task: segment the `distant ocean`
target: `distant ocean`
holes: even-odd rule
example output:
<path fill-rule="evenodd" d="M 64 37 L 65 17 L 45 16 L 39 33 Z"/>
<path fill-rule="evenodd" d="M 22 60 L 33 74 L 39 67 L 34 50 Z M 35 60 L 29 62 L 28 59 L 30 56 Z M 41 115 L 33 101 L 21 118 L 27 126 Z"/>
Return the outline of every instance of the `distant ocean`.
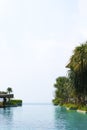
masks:
<path fill-rule="evenodd" d="M 87 115 L 85 114 L 81 114 L 74 111 L 67 111 L 65 108 L 57 106 L 53 106 L 52 104 L 43 104 L 39 103 L 37 104 L 32 103 L 30 104 L 23 104 L 23 106 L 21 107 L 4 108 L 0 108 L 0 130 L 87 130 Z"/>

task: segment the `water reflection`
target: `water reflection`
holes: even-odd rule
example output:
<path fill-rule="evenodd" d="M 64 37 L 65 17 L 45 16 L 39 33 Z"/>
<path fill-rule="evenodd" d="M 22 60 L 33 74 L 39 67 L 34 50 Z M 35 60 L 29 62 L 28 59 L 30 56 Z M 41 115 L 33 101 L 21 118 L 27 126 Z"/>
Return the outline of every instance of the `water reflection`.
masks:
<path fill-rule="evenodd" d="M 67 111 L 65 108 L 56 106 L 57 107 L 50 105 L 26 105 L 22 107 L 12 108 L 8 108 L 10 107 L 3 109 L 4 108 L 0 108 L 0 130 L 17 130 L 15 129 L 22 130 L 87 130 L 87 116 L 86 114 L 82 114 L 78 113 L 75 111 Z"/>
<path fill-rule="evenodd" d="M 58 107 L 55 107 L 55 126 L 57 130 L 61 130 L 59 129 L 64 130 L 83 130 L 81 129 L 87 130 L 87 115 L 86 114 L 82 114 L 78 113 L 75 111 L 68 111 L 64 108 L 60 107 L 56 106 Z"/>
<path fill-rule="evenodd" d="M 0 108 L 0 125 L 3 129 L 7 126 L 9 125 L 10 127 L 12 125 L 13 117 L 13 109 L 9 107 L 5 108 Z M 4 124 L 4 125 L 3 126 L 3 124 Z"/>
<path fill-rule="evenodd" d="M 66 123 L 64 119 L 65 119 L 65 116 L 64 112 L 66 112 L 65 109 L 59 106 L 58 106 L 56 107 L 55 108 L 55 112 L 54 117 L 55 115 L 55 125 L 56 129 L 61 130 L 65 130 Z"/>

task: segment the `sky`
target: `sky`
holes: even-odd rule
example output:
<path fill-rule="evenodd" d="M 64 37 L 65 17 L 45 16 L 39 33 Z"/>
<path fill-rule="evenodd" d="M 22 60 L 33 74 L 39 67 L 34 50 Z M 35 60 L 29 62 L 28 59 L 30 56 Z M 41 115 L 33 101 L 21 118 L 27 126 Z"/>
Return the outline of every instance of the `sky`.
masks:
<path fill-rule="evenodd" d="M 87 0 L 0 0 L 0 90 L 5 92 L 8 87 L 12 87 L 15 98 L 24 100 L 23 102 L 33 103 L 40 102 L 46 103 L 51 102 L 54 96 L 54 89 L 53 85 L 57 77 L 62 76 L 67 76 L 67 70 L 65 67 L 69 61 L 69 59 L 75 47 L 83 43 L 87 40 Z"/>

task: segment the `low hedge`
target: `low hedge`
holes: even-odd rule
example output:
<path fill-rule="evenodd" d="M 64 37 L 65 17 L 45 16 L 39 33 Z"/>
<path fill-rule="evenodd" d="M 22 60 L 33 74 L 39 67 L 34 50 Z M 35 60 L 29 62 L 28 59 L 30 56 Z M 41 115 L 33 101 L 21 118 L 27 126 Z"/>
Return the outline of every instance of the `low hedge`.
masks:
<path fill-rule="evenodd" d="M 87 106 L 79 106 L 78 109 L 83 111 L 87 111 Z"/>
<path fill-rule="evenodd" d="M 22 104 L 22 100 L 18 100 L 20 99 L 16 100 L 18 99 L 14 100 L 11 100 L 6 103 L 8 105 L 21 106 Z"/>
<path fill-rule="evenodd" d="M 57 99 L 53 99 L 52 101 L 54 105 L 62 105 L 63 104 L 63 100 L 60 98 L 55 98 Z"/>
<path fill-rule="evenodd" d="M 76 104 L 66 103 L 68 104 L 63 104 L 64 107 L 68 107 L 69 109 L 73 109 L 74 110 L 78 109 L 78 105 Z"/>

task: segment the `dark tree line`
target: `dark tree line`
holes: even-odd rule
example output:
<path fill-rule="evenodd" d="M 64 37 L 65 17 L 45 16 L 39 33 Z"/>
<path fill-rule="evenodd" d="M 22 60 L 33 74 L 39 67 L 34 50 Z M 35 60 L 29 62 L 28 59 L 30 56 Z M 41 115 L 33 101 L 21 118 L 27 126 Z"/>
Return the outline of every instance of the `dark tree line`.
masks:
<path fill-rule="evenodd" d="M 87 93 L 87 42 L 83 44 L 80 44 L 82 45 L 76 47 L 73 52 L 72 56 L 70 58 L 69 62 L 66 67 L 69 68 L 68 73 L 67 71 L 68 75 L 67 77 L 59 77 L 56 79 L 56 83 L 54 85 L 55 89 L 56 87 L 55 94 L 55 98 L 53 99 L 53 103 L 56 104 L 68 102 L 71 102 L 80 104 L 84 104 L 86 103 Z"/>

